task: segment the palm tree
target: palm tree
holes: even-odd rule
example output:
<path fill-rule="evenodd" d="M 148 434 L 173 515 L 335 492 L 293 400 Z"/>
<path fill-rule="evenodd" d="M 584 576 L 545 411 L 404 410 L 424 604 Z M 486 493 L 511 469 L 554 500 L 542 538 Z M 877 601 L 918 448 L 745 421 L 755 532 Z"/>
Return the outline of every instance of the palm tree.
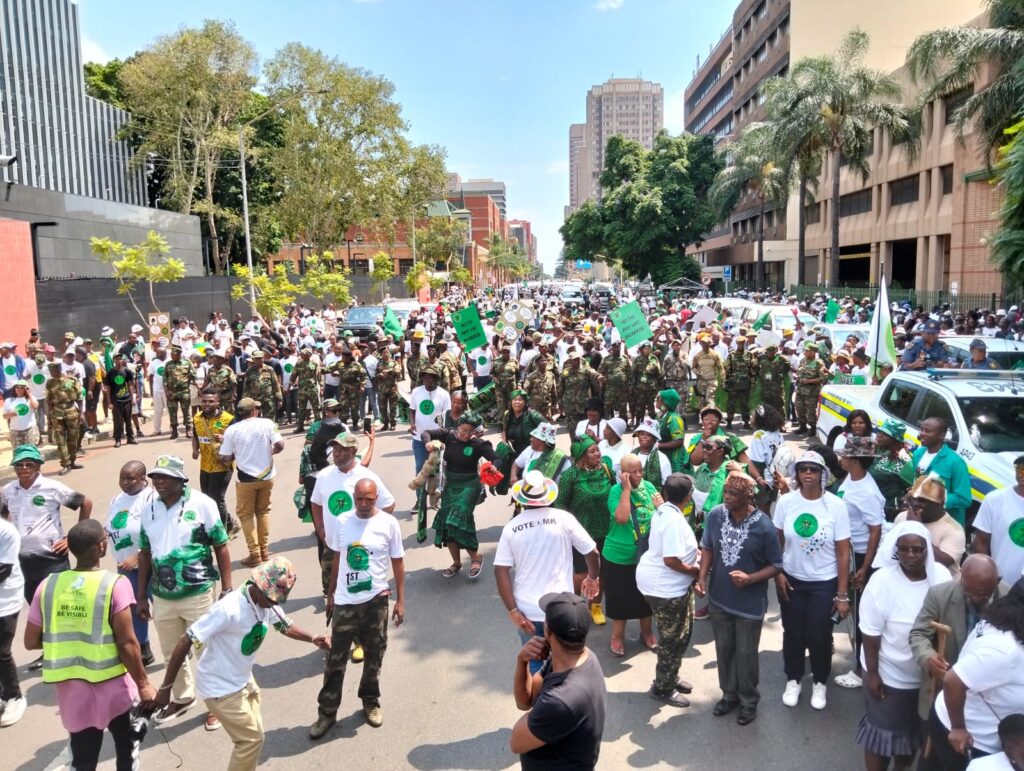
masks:
<path fill-rule="evenodd" d="M 993 260 L 999 265 L 1007 280 L 1007 285 L 1018 288 L 1024 285 L 1024 139 L 1024 119 L 1004 132 L 1012 139 L 1000 150 L 1001 159 L 997 169 L 997 176 L 1006 196 L 1000 211 L 1001 227 L 990 240 Z"/>
<path fill-rule="evenodd" d="M 749 190 L 759 203 L 757 266 L 757 289 L 762 292 L 765 287 L 764 254 L 764 214 L 767 205 L 782 203 L 785 199 L 788 183 L 784 166 L 778 162 L 775 150 L 774 127 L 768 123 L 753 123 L 746 127 L 738 139 L 726 148 L 727 165 L 717 176 L 710 190 L 710 198 L 721 220 L 727 220 L 744 193 Z"/>
<path fill-rule="evenodd" d="M 962 138 L 969 125 L 974 121 L 983 139 L 982 152 L 986 160 L 991 159 L 997 149 L 1005 140 L 1003 131 L 1014 123 L 1024 104 L 1024 2 L 1020 0 L 989 0 L 989 26 L 982 28 L 964 26 L 939 29 L 918 37 L 907 53 L 908 70 L 914 82 L 925 86 L 917 101 L 922 105 L 956 91 L 969 87 L 980 78 L 982 69 L 994 66 L 998 74 L 987 88 L 972 95 L 955 112 L 953 125 L 957 136 Z"/>
<path fill-rule="evenodd" d="M 909 154 L 915 154 L 919 137 L 918 124 L 912 111 L 900 103 L 901 89 L 894 76 L 864 67 L 862 63 L 870 42 L 868 34 L 858 28 L 847 34 L 835 55 L 802 58 L 791 67 L 790 75 L 799 96 L 797 111 L 803 114 L 784 121 L 799 126 L 794 131 L 818 142 L 831 154 L 831 245 L 829 281 L 835 283 L 839 270 L 839 223 L 840 169 L 844 160 L 863 173 L 867 170 L 866 160 L 872 145 L 873 130 L 877 127 L 888 133 L 895 143 L 904 144 Z"/>

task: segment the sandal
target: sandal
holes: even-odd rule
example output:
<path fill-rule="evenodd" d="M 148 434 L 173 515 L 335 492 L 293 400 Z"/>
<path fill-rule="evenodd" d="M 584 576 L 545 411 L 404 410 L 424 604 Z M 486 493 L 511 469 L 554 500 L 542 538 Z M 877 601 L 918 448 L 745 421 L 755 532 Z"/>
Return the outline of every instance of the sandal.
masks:
<path fill-rule="evenodd" d="M 451 566 L 443 571 L 442 574 L 445 578 L 450 578 L 457 574 L 462 568 L 462 563 L 453 563 Z"/>
<path fill-rule="evenodd" d="M 482 571 L 483 558 L 475 560 L 471 560 L 471 567 L 468 573 L 468 577 L 470 580 L 474 580 L 478 579 Z"/>
<path fill-rule="evenodd" d="M 657 638 L 652 635 L 648 638 L 642 638 L 642 641 L 645 647 L 650 651 L 657 651 L 658 647 Z"/>
<path fill-rule="evenodd" d="M 617 657 L 624 657 L 625 655 L 624 641 L 612 639 L 609 647 L 612 654 Z"/>

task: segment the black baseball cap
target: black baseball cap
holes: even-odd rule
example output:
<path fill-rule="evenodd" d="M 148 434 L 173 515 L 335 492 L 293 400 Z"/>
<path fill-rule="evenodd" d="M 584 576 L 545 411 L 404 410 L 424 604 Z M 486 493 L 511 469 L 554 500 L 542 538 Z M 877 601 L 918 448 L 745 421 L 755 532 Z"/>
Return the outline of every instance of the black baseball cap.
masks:
<path fill-rule="evenodd" d="M 581 597 L 571 592 L 547 593 L 541 597 L 538 604 L 545 613 L 545 622 L 553 634 L 561 640 L 571 643 L 585 643 L 592 621 L 591 613 L 588 602 Z"/>

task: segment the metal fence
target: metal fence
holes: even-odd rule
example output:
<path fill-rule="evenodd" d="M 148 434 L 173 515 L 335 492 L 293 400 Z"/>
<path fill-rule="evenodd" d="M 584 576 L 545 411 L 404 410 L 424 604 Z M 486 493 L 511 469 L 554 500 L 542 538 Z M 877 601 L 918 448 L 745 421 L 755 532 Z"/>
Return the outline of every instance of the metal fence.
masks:
<path fill-rule="evenodd" d="M 902 303 L 907 302 L 914 308 L 920 306 L 927 310 L 947 304 L 954 313 L 964 313 L 977 309 L 987 309 L 993 311 L 1024 303 L 1024 291 L 1015 296 L 1007 296 L 1000 293 L 953 293 L 946 291 L 920 291 L 913 288 L 905 288 L 888 286 L 887 291 L 890 302 Z M 867 297 L 874 301 L 877 297 L 879 289 L 878 285 L 870 286 L 846 286 L 824 287 L 816 285 L 792 285 L 789 293 L 796 296 L 802 301 L 806 296 L 813 296 L 815 292 L 826 292 L 835 297 L 848 297 L 858 298 Z"/>

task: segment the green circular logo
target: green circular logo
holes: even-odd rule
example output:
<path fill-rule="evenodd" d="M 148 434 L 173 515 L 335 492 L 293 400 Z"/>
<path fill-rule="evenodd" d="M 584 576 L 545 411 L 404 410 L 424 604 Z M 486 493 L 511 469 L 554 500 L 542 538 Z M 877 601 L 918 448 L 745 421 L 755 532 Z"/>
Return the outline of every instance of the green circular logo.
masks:
<path fill-rule="evenodd" d="M 42 373 L 38 373 L 32 376 L 32 382 L 38 385 L 41 385 L 45 383 L 45 377 Z"/>
<path fill-rule="evenodd" d="M 183 515 L 183 519 L 188 522 L 192 522 L 196 520 L 197 516 L 195 511 L 188 510 Z"/>
<path fill-rule="evenodd" d="M 472 456 L 473 452 L 473 448 L 470 446 L 466 446 L 463 451 L 465 456 L 467 457 Z"/>
<path fill-rule="evenodd" d="M 16 367 L 13 365 L 7 365 L 4 369 L 5 374 L 12 376 L 16 374 Z"/>
<path fill-rule="evenodd" d="M 290 373 L 293 371 L 293 365 L 290 363 L 286 363 L 283 368 L 285 372 Z"/>
<path fill-rule="evenodd" d="M 46 502 L 45 497 L 41 495 L 37 495 L 32 498 L 32 504 L 36 506 L 44 506 Z"/>
<path fill-rule="evenodd" d="M 332 493 L 328 500 L 328 509 L 332 515 L 337 516 L 345 512 L 350 511 L 353 507 L 353 500 L 350 494 L 344 490 L 340 490 Z"/>
<path fill-rule="evenodd" d="M 369 566 L 370 562 L 368 550 L 361 543 L 354 543 L 349 546 L 347 552 L 347 563 L 349 568 L 353 570 L 366 570 Z"/>
<path fill-rule="evenodd" d="M 125 527 L 129 518 L 129 512 L 123 510 L 116 513 L 112 518 L 110 523 L 112 528 L 120 530 Z"/>
<path fill-rule="evenodd" d="M 486 365 L 487 363 L 487 357 L 485 356 L 482 356 L 478 357 L 477 362 L 480 365 Z"/>
<path fill-rule="evenodd" d="M 429 415 L 433 414 L 435 408 L 433 402 L 429 399 L 424 399 L 420 402 L 418 411 L 424 415 Z"/>
<path fill-rule="evenodd" d="M 1011 523 L 1008 529 L 1008 534 L 1010 539 L 1016 546 L 1024 548 L 1024 516 Z"/>
<path fill-rule="evenodd" d="M 124 377 L 120 375 L 117 375 L 114 377 L 114 381 L 116 385 L 123 385 L 125 381 Z"/>
<path fill-rule="evenodd" d="M 250 656 L 254 654 L 260 647 L 266 636 L 267 630 L 267 626 L 262 623 L 256 623 L 245 636 L 241 640 L 240 648 L 243 655 Z"/>
<path fill-rule="evenodd" d="M 816 517 L 809 513 L 803 513 L 798 516 L 794 522 L 793 528 L 796 534 L 805 538 L 809 538 L 817 532 L 818 528 L 818 521 Z"/>
<path fill-rule="evenodd" d="M 29 414 L 30 409 L 27 404 L 18 404 L 15 408 L 16 415 L 24 417 Z"/>

